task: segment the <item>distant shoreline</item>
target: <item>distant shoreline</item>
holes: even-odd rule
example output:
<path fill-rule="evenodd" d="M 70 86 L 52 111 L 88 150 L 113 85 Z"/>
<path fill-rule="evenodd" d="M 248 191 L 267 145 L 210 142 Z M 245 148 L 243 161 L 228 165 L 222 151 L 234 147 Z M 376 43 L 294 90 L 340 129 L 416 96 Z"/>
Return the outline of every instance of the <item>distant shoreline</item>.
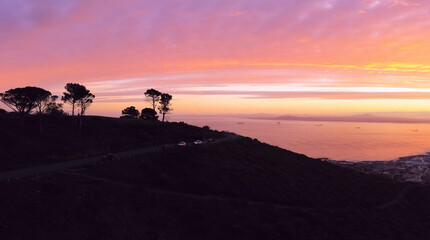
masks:
<path fill-rule="evenodd" d="M 323 115 L 322 116 L 316 115 L 309 115 L 305 116 L 295 115 L 284 115 L 262 114 L 250 114 L 228 115 L 223 114 L 217 115 L 210 115 L 212 114 L 204 115 L 195 115 L 181 114 L 175 116 L 174 119 L 180 119 L 184 117 L 187 118 L 191 117 L 196 118 L 232 118 L 254 120 L 263 120 L 286 121 L 303 121 L 326 122 L 345 122 L 368 123 L 399 123 L 422 124 L 430 124 L 430 115 L 428 118 L 420 117 L 407 117 L 389 116 L 385 116 L 370 114 L 346 115 L 347 116 Z"/>
<path fill-rule="evenodd" d="M 322 160 L 327 162 L 333 164 L 343 167 L 349 168 L 360 172 L 368 174 L 380 175 L 386 177 L 399 181 L 405 182 L 422 183 L 430 183 L 430 153 L 428 152 L 425 154 L 414 155 L 403 157 L 399 157 L 398 159 L 389 161 L 360 161 L 356 162 L 344 161 L 339 161 L 327 159 Z"/>
<path fill-rule="evenodd" d="M 422 124 L 430 124 L 430 119 L 407 118 L 393 117 L 385 117 L 370 115 L 359 115 L 355 116 L 320 116 L 322 117 L 316 116 L 290 116 L 268 117 L 248 117 L 248 119 L 263 120 L 289 121 L 305 121 L 326 122 L 346 122 L 369 123 L 389 123 Z"/>
<path fill-rule="evenodd" d="M 390 116 L 375 114 L 352 114 L 344 116 L 288 115 L 279 116 L 262 114 L 251 114 L 247 115 L 196 115 L 179 118 L 175 116 L 175 120 L 182 120 L 198 126 L 209 125 L 212 129 L 233 131 L 245 136 L 260 139 L 273 145 L 292 151 L 304 154 L 313 158 L 326 158 L 330 160 L 354 162 L 365 161 L 392 161 L 401 157 L 424 153 L 430 151 L 430 147 L 427 140 L 430 133 L 430 119 L 409 116 L 409 118 L 398 116 Z M 323 134 L 327 137 L 313 138 L 313 134 Z M 403 138 L 397 138 L 395 134 L 402 134 Z M 393 149 L 388 148 L 390 144 L 397 147 Z M 347 148 L 338 148 L 345 144 Z M 292 133 L 294 138 L 287 137 Z M 335 153 L 330 148 L 337 149 Z M 367 141 L 377 141 L 371 143 Z"/>

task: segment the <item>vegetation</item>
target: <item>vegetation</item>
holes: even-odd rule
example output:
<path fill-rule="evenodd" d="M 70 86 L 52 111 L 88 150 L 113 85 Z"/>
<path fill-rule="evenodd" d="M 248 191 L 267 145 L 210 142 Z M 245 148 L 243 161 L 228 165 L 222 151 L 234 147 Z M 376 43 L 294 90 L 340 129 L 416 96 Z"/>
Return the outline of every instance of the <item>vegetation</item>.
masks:
<path fill-rule="evenodd" d="M 92 104 L 95 97 L 89 90 L 87 90 L 85 86 L 75 83 L 69 83 L 65 85 L 66 92 L 64 92 L 64 96 L 62 98 L 63 101 L 72 105 L 72 116 L 74 116 L 75 105 L 76 106 L 80 108 L 80 115 L 79 132 L 81 135 L 82 131 L 83 117 L 88 107 Z"/>
<path fill-rule="evenodd" d="M 172 95 L 166 93 L 162 93 L 157 90 L 153 89 L 148 89 L 144 94 L 146 98 L 145 100 L 151 103 L 152 108 L 145 108 L 141 111 L 140 115 L 140 119 L 147 120 L 154 122 L 158 120 L 156 109 L 162 114 L 162 122 L 164 123 L 165 119 L 165 115 L 172 111 L 171 106 Z M 127 108 L 122 111 L 122 118 L 136 118 L 139 114 L 138 110 L 133 106 Z"/>
<path fill-rule="evenodd" d="M 165 115 L 171 111 L 172 110 L 170 106 L 171 106 L 171 103 L 172 97 L 170 94 L 164 93 L 160 96 L 158 111 L 159 109 L 160 114 L 162 114 L 162 122 L 166 121 L 165 120 Z"/>
<path fill-rule="evenodd" d="M 42 125 L 42 115 L 56 116 L 59 117 L 67 114 L 63 111 L 63 104 L 56 102 L 59 97 L 42 88 L 26 86 L 26 87 L 11 89 L 3 93 L 0 93 L 0 100 L 7 106 L 21 117 L 21 124 L 25 118 L 33 113 L 39 115 L 40 123 Z M 65 87 L 66 91 L 61 99 L 66 103 L 72 104 L 72 116 L 74 116 L 75 108 L 79 107 L 81 116 L 84 115 L 88 107 L 92 104 L 95 97 L 85 86 L 75 83 L 68 83 Z M 0 113 L 6 113 L 5 109 L 0 109 Z"/>
<path fill-rule="evenodd" d="M 123 110 L 122 109 L 122 114 L 121 118 L 125 118 L 136 119 L 139 117 L 139 111 L 133 106 L 129 106 L 131 107 L 128 107 Z"/>
<path fill-rule="evenodd" d="M 8 208 L 0 208 L 0 231 L 3 238 L 10 239 L 229 239 L 424 239 L 430 235 L 430 208 L 426 200 L 430 198 L 430 186 L 399 183 L 375 176 L 365 175 L 247 138 L 238 137 L 207 144 L 165 149 L 161 151 L 124 159 L 117 159 L 100 165 L 7 182 L 0 182 L 0 190 L 7 198 L 0 198 L 0 203 Z M 123 110 L 123 118 L 83 117 L 95 96 L 81 84 L 67 84 L 62 100 L 72 105 L 72 116 L 65 115 L 60 104 L 56 103 L 57 97 L 44 89 L 33 87 L 12 89 L 0 95 L 2 99 L 15 113 L 0 112 L 1 171 L 106 154 L 150 146 L 198 139 L 225 138 L 224 134 L 212 130 L 207 126 L 200 128 L 181 123 L 164 123 L 165 115 L 171 111 L 172 95 L 153 91 L 152 108 L 144 108 L 140 113 L 141 119 L 153 121 L 138 121 L 139 112 L 133 105 Z M 76 126 L 70 127 L 76 107 L 80 110 L 81 123 L 79 127 L 85 134 L 77 134 Z M 157 121 L 154 98 L 158 100 L 158 110 L 162 116 L 162 123 Z M 40 131 L 42 119 L 46 126 Z M 19 123 L 25 117 L 26 125 Z M 31 115 L 36 109 L 39 115 Z M 87 124 L 82 125 L 83 118 Z"/>
<path fill-rule="evenodd" d="M 64 112 L 62 103 L 57 103 L 56 101 L 58 98 L 58 96 L 54 96 L 51 96 L 50 100 L 46 105 L 44 112 L 41 113 L 49 116 L 60 117 L 68 115 Z"/>
<path fill-rule="evenodd" d="M 425 239 L 430 233 L 430 208 L 426 200 L 430 197 L 430 188 L 425 186 L 392 182 L 378 177 L 361 174 L 246 138 L 238 138 L 223 142 L 192 147 L 178 148 L 128 159 L 116 160 L 105 164 L 84 169 L 5 183 L 0 183 L 0 190 L 7 198 L 0 198 L 0 204 L 9 207 L 0 209 L 0 230 L 5 238 L 18 239 L 30 236 L 34 239 L 206 239 L 382 239 Z"/>
<path fill-rule="evenodd" d="M 150 102 L 152 105 L 154 111 L 156 110 L 157 104 L 160 99 L 160 97 L 162 94 L 162 93 L 154 89 L 148 89 L 144 94 L 146 98 L 146 101 Z"/>
<path fill-rule="evenodd" d="M 211 138 L 220 138 L 222 134 L 212 131 L 203 131 L 199 128 L 185 124 L 171 123 L 162 126 L 158 123 L 128 119 L 84 116 L 85 124 L 82 128 L 83 134 L 79 134 L 76 126 L 70 126 L 73 116 L 44 116 L 44 131 L 42 135 L 39 130 L 39 117 L 32 115 L 27 118 L 24 126 L 19 124 L 19 115 L 10 113 L 0 115 L 0 136 L 0 147 L 2 145 L 0 170 L 8 170 L 49 163 L 102 155 L 111 152 L 115 152 L 168 143 L 176 143 L 180 141 L 192 141 L 196 139 Z"/>
<path fill-rule="evenodd" d="M 43 97 L 42 97 L 40 101 L 37 102 L 37 114 L 40 115 L 47 114 L 51 113 L 54 109 L 58 109 L 56 110 L 62 109 L 62 104 L 57 104 L 56 101 L 58 98 L 58 96 L 54 95 L 52 95 L 49 91 L 48 93 L 50 94 L 47 94 Z"/>
<path fill-rule="evenodd" d="M 61 98 L 65 103 L 69 103 L 72 107 L 72 116 L 74 116 L 75 110 L 76 107 L 80 107 L 80 116 L 84 115 L 88 107 L 92 104 L 95 97 L 90 91 L 86 89 L 86 87 L 77 83 L 67 83 L 65 87 L 66 91 L 66 92 L 62 93 L 65 95 Z"/>
<path fill-rule="evenodd" d="M 150 108 L 145 108 L 141 111 L 141 115 L 140 118 L 144 120 L 155 121 L 158 119 L 157 112 L 154 110 Z"/>
<path fill-rule="evenodd" d="M 36 87 L 25 87 L 23 88 L 19 88 L 11 89 L 5 92 L 0 94 L 1 101 L 15 112 L 19 114 L 21 118 L 21 123 L 23 123 L 24 118 L 28 116 L 34 109 L 39 108 L 41 113 L 44 106 L 46 105 L 42 104 L 51 96 L 50 92 L 44 89 Z"/>

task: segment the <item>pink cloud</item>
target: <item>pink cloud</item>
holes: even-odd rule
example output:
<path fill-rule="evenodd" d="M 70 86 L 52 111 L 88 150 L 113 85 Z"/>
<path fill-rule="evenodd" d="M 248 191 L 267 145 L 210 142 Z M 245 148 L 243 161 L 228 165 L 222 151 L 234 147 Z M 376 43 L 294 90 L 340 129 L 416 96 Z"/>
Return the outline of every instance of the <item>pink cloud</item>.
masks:
<path fill-rule="evenodd" d="M 429 88 L 429 73 L 425 71 L 430 65 L 430 39 L 428 15 L 429 9 L 424 1 L 367 0 L 363 1 L 310 0 L 306 1 L 252 0 L 227 1 L 175 0 L 146 1 L 124 0 L 95 0 L 67 1 L 39 0 L 0 1 L 0 90 L 25 85 L 38 85 L 48 88 L 60 89 L 66 82 L 81 82 L 93 87 L 101 95 L 113 89 L 124 95 L 133 93 L 129 88 L 157 86 L 174 91 L 192 86 L 211 86 L 243 84 L 301 84 L 307 86 L 368 86 Z M 403 73 L 400 65 L 395 66 L 391 63 L 401 63 L 409 70 Z M 138 79 L 133 82 L 124 83 L 123 79 Z M 328 79 L 328 82 L 318 82 L 317 79 Z M 394 97 L 409 98 L 403 94 Z M 110 86 L 105 82 L 114 82 Z"/>

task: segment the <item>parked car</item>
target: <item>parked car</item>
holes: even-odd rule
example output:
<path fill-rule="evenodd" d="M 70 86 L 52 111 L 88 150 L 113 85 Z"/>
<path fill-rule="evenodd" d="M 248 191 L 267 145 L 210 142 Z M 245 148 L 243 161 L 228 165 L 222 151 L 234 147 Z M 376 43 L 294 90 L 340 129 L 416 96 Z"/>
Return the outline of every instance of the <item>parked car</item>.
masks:
<path fill-rule="evenodd" d="M 186 146 L 186 142 L 182 141 L 178 143 L 177 146 L 183 147 Z"/>
<path fill-rule="evenodd" d="M 201 140 L 195 140 L 194 143 L 195 145 L 199 145 L 203 143 Z"/>

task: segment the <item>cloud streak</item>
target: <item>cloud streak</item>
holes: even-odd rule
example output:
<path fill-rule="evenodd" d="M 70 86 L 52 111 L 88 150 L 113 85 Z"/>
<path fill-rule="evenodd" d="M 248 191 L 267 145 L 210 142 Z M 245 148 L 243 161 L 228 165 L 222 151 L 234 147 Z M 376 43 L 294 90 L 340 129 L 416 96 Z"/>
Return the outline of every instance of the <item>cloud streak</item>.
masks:
<path fill-rule="evenodd" d="M 168 0 L 153 1 L 115 0 L 38 0 L 0 0 L 0 90 L 26 85 L 37 85 L 61 91 L 60 87 L 69 82 L 79 82 L 90 86 L 97 95 L 106 97 L 105 101 L 124 101 L 145 88 L 158 87 L 179 94 L 193 94 L 192 88 L 250 85 L 254 86 L 279 85 L 310 87 L 355 87 L 430 88 L 430 32 L 429 6 L 422 0 L 409 1 L 405 0 L 307 0 L 303 1 L 283 0 L 238 0 L 234 1 Z M 332 99 L 394 98 L 409 99 L 425 99 L 426 94 L 386 93 L 377 94 L 355 93 L 334 94 L 302 91 L 302 94 L 285 92 L 253 92 L 246 95 L 261 98 L 310 97 Z M 211 95 L 241 93 L 240 90 L 227 92 L 211 90 L 198 93 Z"/>

